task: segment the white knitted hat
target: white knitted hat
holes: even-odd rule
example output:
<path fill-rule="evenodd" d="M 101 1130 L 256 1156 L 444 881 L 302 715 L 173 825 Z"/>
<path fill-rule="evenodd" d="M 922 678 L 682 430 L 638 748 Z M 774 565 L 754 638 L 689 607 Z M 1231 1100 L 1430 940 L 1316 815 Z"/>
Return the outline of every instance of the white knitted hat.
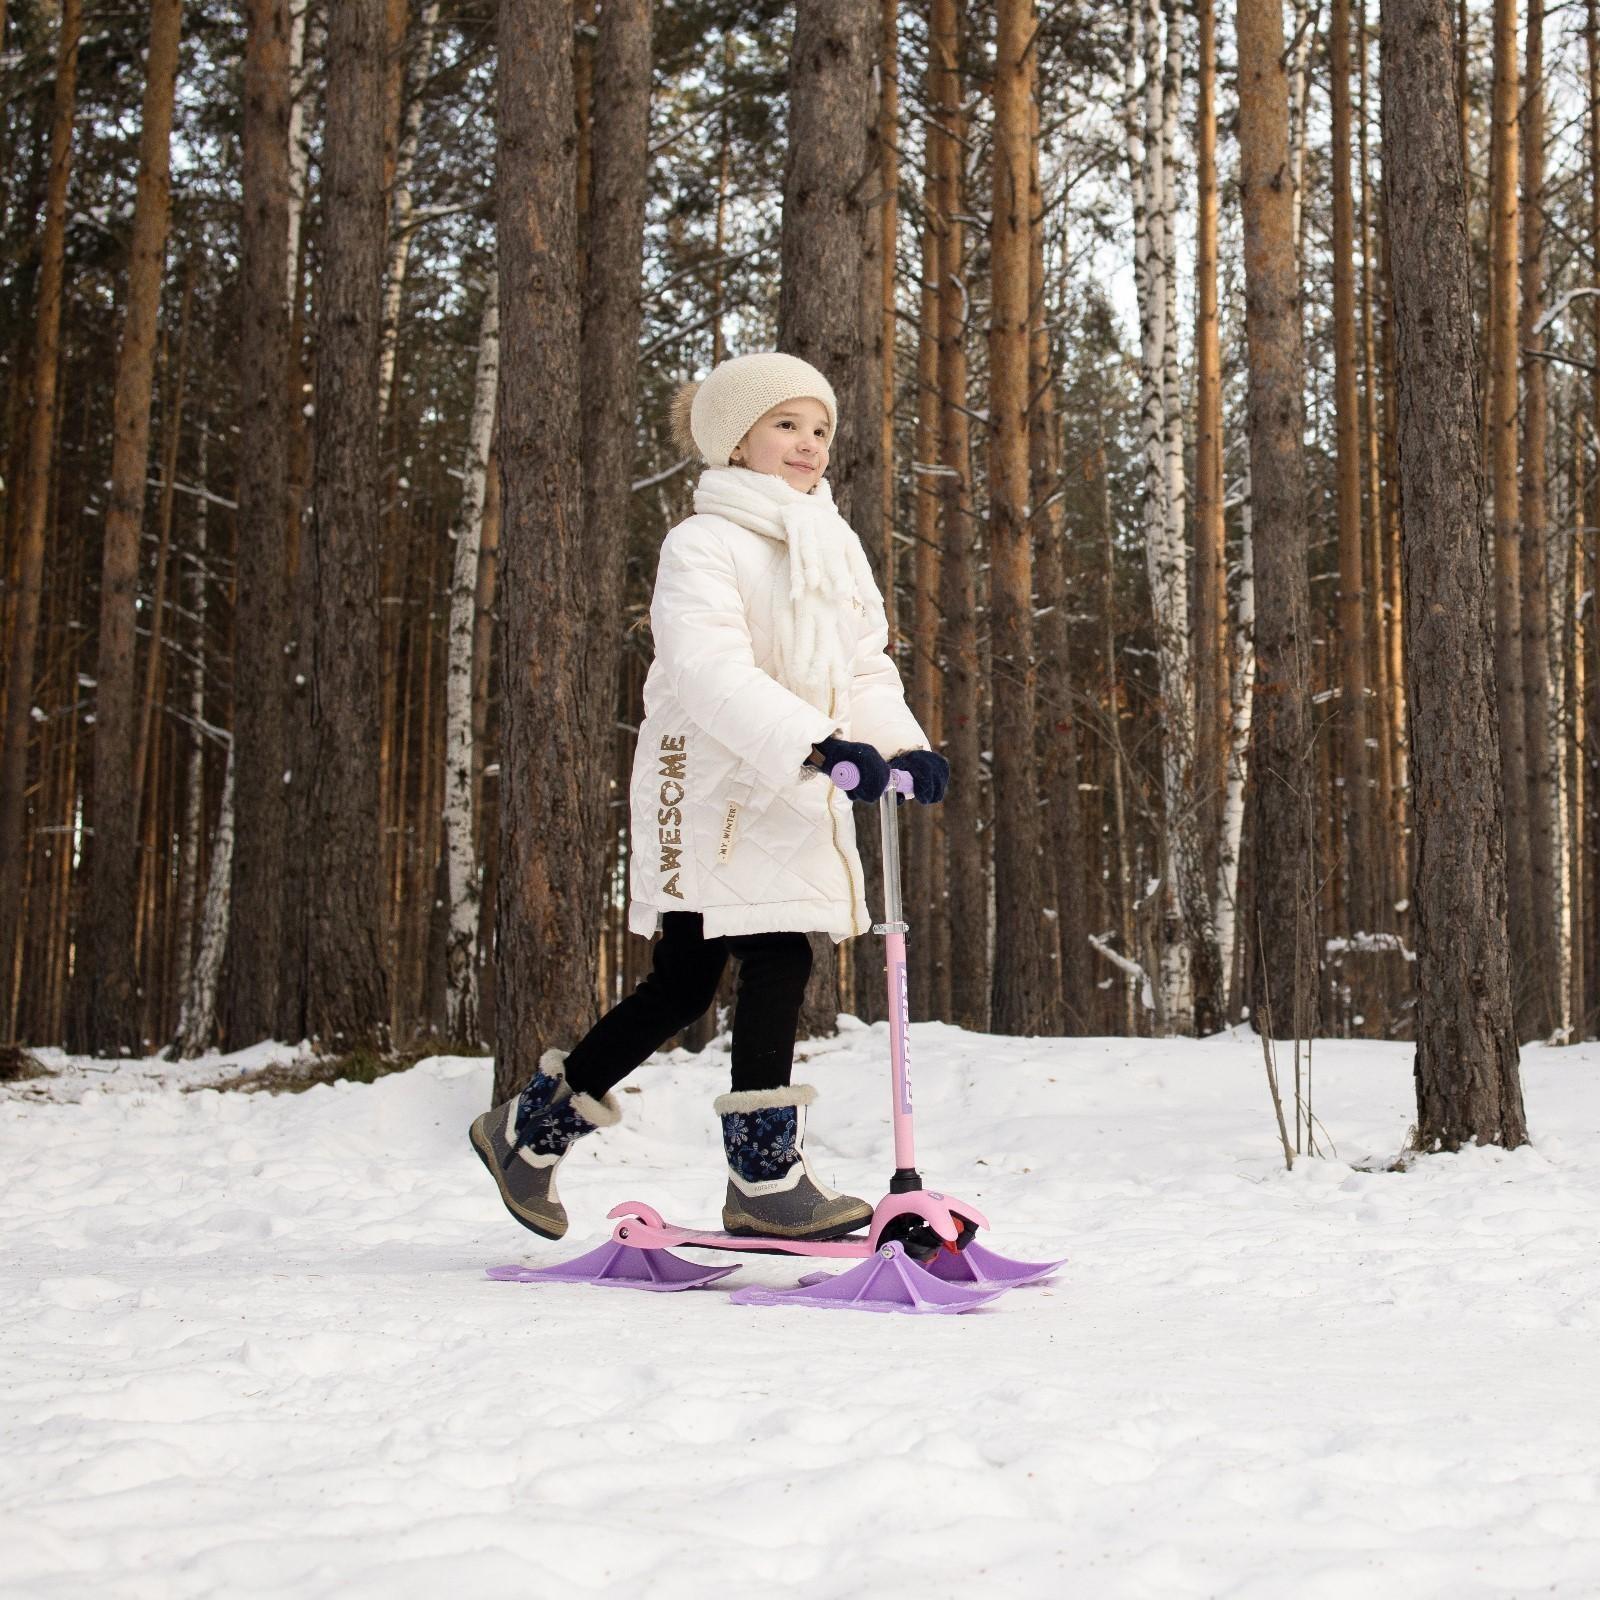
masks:
<path fill-rule="evenodd" d="M 688 424 L 694 444 L 710 466 L 727 466 L 729 454 L 755 422 L 772 409 L 786 401 L 804 397 L 816 398 L 827 408 L 829 442 L 837 429 L 837 408 L 834 392 L 826 377 L 810 363 L 798 357 L 774 351 L 753 353 L 721 362 L 693 391 Z"/>

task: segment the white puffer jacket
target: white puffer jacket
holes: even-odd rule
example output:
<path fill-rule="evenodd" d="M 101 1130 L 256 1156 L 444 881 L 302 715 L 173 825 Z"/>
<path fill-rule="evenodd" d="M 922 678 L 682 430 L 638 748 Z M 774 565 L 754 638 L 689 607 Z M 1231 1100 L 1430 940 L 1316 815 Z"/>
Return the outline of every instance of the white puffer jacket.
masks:
<path fill-rule="evenodd" d="M 870 931 L 852 802 L 806 760 L 813 745 L 832 734 L 872 744 L 886 757 L 929 743 L 906 705 L 900 677 L 889 655 L 884 605 L 855 534 L 837 515 L 825 479 L 808 496 L 775 477 L 730 467 L 705 469 L 696 491 L 697 512 L 670 529 L 661 547 L 651 611 L 655 656 L 644 686 L 644 711 L 633 768 L 630 929 L 649 937 L 665 911 L 700 911 L 706 938 L 769 931 L 826 931 L 836 942 Z"/>

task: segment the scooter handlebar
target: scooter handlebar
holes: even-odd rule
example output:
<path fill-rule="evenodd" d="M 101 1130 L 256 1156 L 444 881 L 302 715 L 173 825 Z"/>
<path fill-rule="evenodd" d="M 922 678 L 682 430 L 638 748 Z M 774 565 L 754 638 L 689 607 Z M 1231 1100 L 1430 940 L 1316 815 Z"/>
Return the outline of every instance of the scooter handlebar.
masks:
<path fill-rule="evenodd" d="M 831 770 L 829 776 L 836 786 L 847 791 L 859 785 L 861 775 L 858 767 L 852 761 L 839 761 Z M 891 768 L 889 788 L 909 798 L 913 795 L 914 785 L 911 773 L 901 768 Z"/>

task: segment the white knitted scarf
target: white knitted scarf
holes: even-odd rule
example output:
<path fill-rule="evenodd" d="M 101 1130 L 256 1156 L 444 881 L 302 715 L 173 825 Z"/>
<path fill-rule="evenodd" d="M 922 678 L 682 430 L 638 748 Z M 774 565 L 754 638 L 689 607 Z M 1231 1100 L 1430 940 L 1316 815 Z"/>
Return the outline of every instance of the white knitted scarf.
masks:
<path fill-rule="evenodd" d="M 823 478 L 810 493 L 795 489 L 782 478 L 739 466 L 705 468 L 695 489 L 695 512 L 718 514 L 754 532 L 787 544 L 790 559 L 779 569 L 772 596 L 776 654 L 774 676 L 789 689 L 825 713 L 831 710 L 830 692 L 848 687 L 854 664 L 841 639 L 837 612 L 855 596 L 869 612 L 882 605 L 859 537 L 835 509 L 830 486 Z"/>

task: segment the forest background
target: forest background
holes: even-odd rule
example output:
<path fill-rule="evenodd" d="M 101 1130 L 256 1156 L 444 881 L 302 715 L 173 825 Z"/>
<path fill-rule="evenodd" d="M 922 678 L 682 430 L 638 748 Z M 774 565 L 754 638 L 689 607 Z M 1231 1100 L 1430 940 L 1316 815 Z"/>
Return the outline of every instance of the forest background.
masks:
<path fill-rule="evenodd" d="M 1434 16 L 1449 75 L 1401 107 L 1379 19 L 1353 0 L 1084 4 L 476 0 L 158 0 L 135 6 L 0 2 L 0 358 L 5 740 L 0 759 L 0 1035 L 108 1055 L 309 1037 L 328 1051 L 495 1047 L 502 1089 L 639 981 L 650 949 L 625 930 L 629 783 L 659 539 L 690 508 L 696 468 L 670 441 L 669 396 L 728 354 L 782 346 L 828 371 L 844 412 L 830 477 L 890 600 L 894 649 L 914 708 L 955 768 L 947 805 L 907 818 L 913 1014 L 1011 1034 L 1206 1032 L 1247 1017 L 1276 1035 L 1416 1037 L 1419 958 L 1489 941 L 1507 1001 L 1508 1041 L 1590 1038 L 1600 1026 L 1600 634 L 1592 618 L 1600 549 L 1600 50 L 1595 1 L 1392 6 Z M 1404 112 L 1432 118 L 1459 156 L 1474 403 L 1468 589 L 1417 593 L 1401 499 L 1405 300 L 1449 266 L 1408 252 L 1389 209 L 1407 161 L 1383 133 Z M 1439 784 L 1482 801 L 1486 870 L 1453 864 L 1451 921 L 1419 928 L 1418 733 L 1429 671 L 1470 684 L 1415 622 L 1417 604 L 1465 617 L 1492 655 L 1487 730 Z M 881 956 L 866 942 L 819 949 L 806 1026 L 883 1014 Z"/>

